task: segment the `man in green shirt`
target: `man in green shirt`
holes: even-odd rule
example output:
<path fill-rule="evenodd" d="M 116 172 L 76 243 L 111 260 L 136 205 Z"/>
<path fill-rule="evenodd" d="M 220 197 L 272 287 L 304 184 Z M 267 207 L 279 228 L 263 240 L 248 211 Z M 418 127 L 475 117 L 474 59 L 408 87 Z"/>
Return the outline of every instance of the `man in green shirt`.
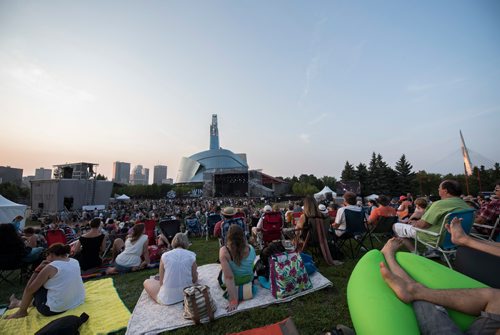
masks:
<path fill-rule="evenodd" d="M 470 208 L 460 197 L 462 191 L 459 183 L 454 180 L 444 180 L 439 186 L 438 190 L 441 200 L 434 202 L 426 211 L 420 220 L 412 222 L 411 224 L 399 223 L 393 224 L 393 230 L 398 237 L 403 237 L 403 243 L 410 251 L 414 252 L 414 244 L 413 240 L 416 236 L 417 232 L 414 227 L 438 233 L 444 223 L 443 221 L 445 216 L 451 212 L 465 210 Z M 427 234 L 419 233 L 419 239 L 426 242 L 434 242 L 438 238 Z"/>

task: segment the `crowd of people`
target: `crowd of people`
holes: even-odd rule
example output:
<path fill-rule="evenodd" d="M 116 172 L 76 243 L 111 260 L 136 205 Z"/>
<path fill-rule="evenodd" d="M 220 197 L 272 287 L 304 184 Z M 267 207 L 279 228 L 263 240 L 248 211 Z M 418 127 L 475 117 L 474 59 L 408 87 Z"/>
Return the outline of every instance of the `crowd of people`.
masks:
<path fill-rule="evenodd" d="M 144 229 L 148 220 L 156 225 L 162 218 L 197 219 L 202 226 L 210 215 L 220 215 L 220 220 L 213 228 L 213 235 L 220 238 L 219 260 L 221 267 L 219 282 L 225 293 L 228 312 L 237 309 L 241 299 L 239 288 L 253 283 L 256 254 L 262 246 L 264 222 L 267 213 L 280 213 L 283 229 L 297 249 L 303 244 L 311 230 L 311 220 L 322 220 L 329 229 L 330 238 L 334 241 L 345 233 L 348 219 L 347 213 L 354 212 L 365 216 L 367 229 L 376 226 L 382 217 L 397 217 L 398 222 L 393 225 L 394 237 L 382 250 L 389 266 L 381 265 L 382 276 L 403 301 L 425 300 L 455 307 L 455 302 L 442 302 L 437 298 L 427 298 L 433 295 L 414 282 L 398 266 L 393 255 L 396 249 L 403 245 L 413 252 L 416 228 L 437 232 L 443 223 L 443 218 L 450 212 L 473 208 L 477 210 L 476 222 L 482 225 L 493 225 L 500 213 L 500 182 L 495 186 L 495 194 L 491 199 L 464 197 L 457 181 L 445 180 L 438 186 L 440 200 L 432 202 L 425 198 L 414 199 L 410 193 L 395 199 L 382 194 L 364 206 L 356 194 L 347 191 L 342 198 L 342 204 L 331 201 L 318 202 L 313 196 L 306 196 L 303 201 L 284 204 L 259 203 L 248 199 L 214 199 L 148 200 L 112 203 L 104 210 L 73 212 L 46 219 L 39 228 L 28 227 L 21 231 L 20 217 L 15 217 L 12 223 L 0 224 L 0 253 L 3 258 L 10 254 L 18 262 L 31 265 L 33 272 L 21 299 L 11 296 L 9 308 L 20 308 L 8 318 L 24 317 L 32 303 L 42 315 L 55 315 L 82 304 L 85 296 L 81 272 L 101 266 L 107 250 L 111 255 L 113 265 L 107 269 L 107 274 L 122 273 L 143 269 L 150 264 L 150 238 Z M 161 247 L 159 258 L 159 276 L 144 281 L 144 289 L 156 303 L 168 305 L 182 301 L 184 288 L 198 281 L 196 254 L 189 250 L 189 226 L 186 232 L 178 232 L 171 241 L 157 229 L 153 243 Z M 461 232 L 454 220 L 448 228 L 456 245 L 469 245 L 498 256 L 500 245 L 492 243 L 486 244 L 473 241 Z M 53 243 L 49 246 L 49 231 L 61 230 L 65 243 Z M 499 314 L 498 304 L 490 300 L 482 302 L 488 313 Z M 500 293 L 496 290 L 487 292 L 494 298 Z M 461 308 L 477 315 L 478 309 Z"/>

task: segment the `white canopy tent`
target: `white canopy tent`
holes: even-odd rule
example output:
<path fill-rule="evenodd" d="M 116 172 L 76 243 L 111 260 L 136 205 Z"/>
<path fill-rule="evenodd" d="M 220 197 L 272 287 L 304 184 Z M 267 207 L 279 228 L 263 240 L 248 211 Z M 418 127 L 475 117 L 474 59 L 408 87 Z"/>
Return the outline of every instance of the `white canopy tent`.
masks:
<path fill-rule="evenodd" d="M 327 186 L 326 186 L 319 192 L 314 194 L 315 199 L 318 200 L 323 200 L 327 198 L 327 194 L 331 194 L 333 200 L 337 195 L 337 193 L 333 191 Z"/>
<path fill-rule="evenodd" d="M 19 215 L 23 217 L 20 225 L 21 229 L 24 229 L 25 221 L 25 214 L 27 207 L 26 205 L 18 204 L 12 201 L 11 201 L 0 195 L 0 223 L 11 223 L 15 217 Z"/>
<path fill-rule="evenodd" d="M 365 197 L 364 199 L 367 201 L 371 200 L 375 200 L 378 199 L 379 196 L 375 194 L 371 194 L 371 195 Z"/>
<path fill-rule="evenodd" d="M 131 198 L 124 194 L 121 195 L 115 198 L 116 200 L 121 201 L 129 201 L 130 199 Z"/>

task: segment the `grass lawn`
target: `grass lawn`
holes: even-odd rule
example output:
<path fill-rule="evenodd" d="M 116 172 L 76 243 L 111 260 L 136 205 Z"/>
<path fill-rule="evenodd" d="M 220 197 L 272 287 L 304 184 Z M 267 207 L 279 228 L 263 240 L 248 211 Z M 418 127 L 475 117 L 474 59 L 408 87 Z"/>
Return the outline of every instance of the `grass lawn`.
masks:
<path fill-rule="evenodd" d="M 296 299 L 291 302 L 243 312 L 232 316 L 219 319 L 206 325 L 192 326 L 169 332 L 169 334 L 190 334 L 194 333 L 211 334 L 223 334 L 245 330 L 277 322 L 291 315 L 301 334 L 318 334 L 322 332 L 331 330 L 336 324 L 342 324 L 352 327 L 346 300 L 346 288 L 349 277 L 357 261 L 346 259 L 344 265 L 332 267 L 325 266 L 324 262 L 319 265 L 319 271 L 333 283 L 334 287 L 321 290 Z M 152 269 L 139 272 L 113 276 L 114 283 L 121 298 L 127 307 L 132 311 L 143 289 L 142 282 L 151 275 L 157 273 L 157 269 Z M 192 245 L 189 249 L 196 253 L 198 265 L 213 263 L 218 259 L 218 243 L 215 238 L 207 241 L 203 239 L 191 238 Z M 7 303 L 9 295 L 15 292 L 19 298 L 22 293 L 23 286 L 17 283 L 14 287 L 4 282 L 0 288 L 0 302 Z M 125 330 L 117 333 L 124 334 Z"/>

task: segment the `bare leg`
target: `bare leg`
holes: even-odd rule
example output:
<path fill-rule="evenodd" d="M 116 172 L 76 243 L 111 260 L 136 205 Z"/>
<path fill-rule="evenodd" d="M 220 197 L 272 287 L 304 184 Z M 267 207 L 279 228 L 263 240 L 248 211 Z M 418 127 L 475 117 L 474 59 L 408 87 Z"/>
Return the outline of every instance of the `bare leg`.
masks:
<path fill-rule="evenodd" d="M 500 290 L 496 289 L 488 288 L 460 289 L 438 290 L 430 289 L 416 282 L 409 282 L 396 275 L 386 268 L 384 263 L 380 262 L 380 269 L 382 276 L 386 282 L 396 294 L 401 301 L 408 303 L 417 300 L 421 300 L 429 302 L 449 308 L 471 315 L 480 315 L 481 311 L 484 311 L 496 314 L 500 314 Z"/>
<path fill-rule="evenodd" d="M 160 289 L 160 284 L 159 280 L 153 279 L 146 279 L 143 284 L 145 289 L 148 294 L 155 302 L 157 301 L 157 297 Z"/>
<path fill-rule="evenodd" d="M 15 294 L 12 294 L 9 299 L 10 302 L 8 307 L 9 309 L 18 308 L 20 306 L 21 300 L 17 299 L 15 296 Z"/>
<path fill-rule="evenodd" d="M 403 237 L 402 242 L 409 251 L 413 253 L 414 252 L 415 252 L 415 243 L 413 239 L 408 238 L 404 238 Z"/>
<path fill-rule="evenodd" d="M 462 220 L 454 217 L 450 224 L 446 224 L 445 228 L 450 232 L 452 241 L 455 244 L 461 246 L 466 246 L 470 248 L 474 249 L 500 257 L 500 243 L 491 241 L 484 241 L 473 238 L 464 233 L 460 221 Z"/>
<path fill-rule="evenodd" d="M 393 273 L 404 280 L 410 282 L 415 282 L 400 266 L 397 262 L 395 258 L 395 253 L 407 239 L 394 237 L 389 239 L 382 249 L 381 251 L 384 256 L 388 266 Z"/>
<path fill-rule="evenodd" d="M 28 291 L 26 287 L 23 293 L 22 299 L 19 304 L 15 307 L 19 307 L 19 309 L 14 313 L 8 316 L 7 315 L 7 319 L 21 318 L 27 316 L 28 314 L 27 310 L 30 305 L 31 305 L 33 298 L 33 293 L 29 292 Z"/>

